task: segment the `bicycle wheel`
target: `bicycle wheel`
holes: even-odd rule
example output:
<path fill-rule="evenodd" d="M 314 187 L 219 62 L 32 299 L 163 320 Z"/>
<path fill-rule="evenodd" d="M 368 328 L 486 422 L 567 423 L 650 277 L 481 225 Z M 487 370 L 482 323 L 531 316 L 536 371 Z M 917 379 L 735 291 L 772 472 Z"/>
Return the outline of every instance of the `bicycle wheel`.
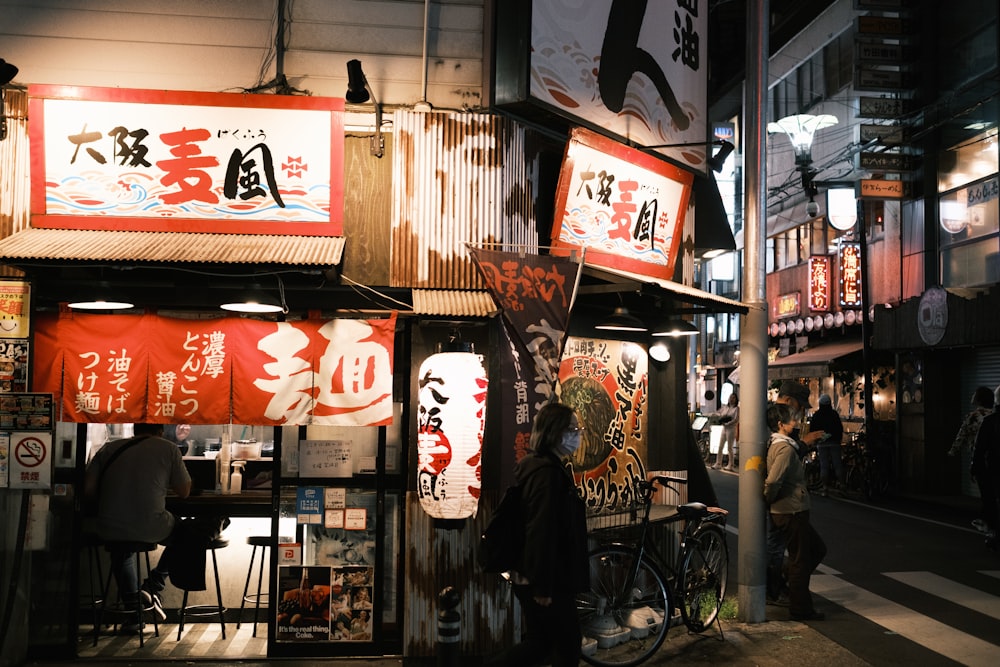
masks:
<path fill-rule="evenodd" d="M 611 545 L 596 550 L 590 553 L 590 589 L 577 597 L 578 612 L 585 643 L 583 658 L 591 664 L 624 667 L 636 665 L 646 660 L 662 645 L 669 627 L 672 605 L 665 577 L 657 566 L 645 557 L 640 559 L 634 582 L 629 582 L 636 555 L 631 548 Z"/>
<path fill-rule="evenodd" d="M 700 633 L 710 627 L 717 617 L 725 594 L 728 575 L 728 555 L 723 529 L 716 525 L 702 525 L 686 542 L 680 577 L 677 590 L 682 597 L 680 609 L 682 620 L 691 631 Z"/>

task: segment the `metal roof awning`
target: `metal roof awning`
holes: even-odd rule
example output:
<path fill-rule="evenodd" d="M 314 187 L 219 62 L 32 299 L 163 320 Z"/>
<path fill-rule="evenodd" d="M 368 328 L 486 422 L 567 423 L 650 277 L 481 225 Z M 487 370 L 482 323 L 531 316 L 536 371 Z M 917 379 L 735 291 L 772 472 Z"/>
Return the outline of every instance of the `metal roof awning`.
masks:
<path fill-rule="evenodd" d="M 464 317 L 490 317 L 498 313 L 499 309 L 488 291 L 457 290 L 424 289 L 412 289 L 413 315 Z"/>
<path fill-rule="evenodd" d="M 76 230 L 50 229 L 27 229 L 0 240 L 0 263 L 19 265 L 46 262 L 97 262 L 166 264 L 170 263 L 237 264 L 259 264 L 328 267 L 339 265 L 342 259 L 345 242 L 344 237 L 170 232 Z"/>
<path fill-rule="evenodd" d="M 830 364 L 834 361 L 861 351 L 863 346 L 861 340 L 853 340 L 824 344 L 782 357 L 768 363 L 768 379 L 794 379 L 802 377 L 823 377 L 830 374 Z"/>
<path fill-rule="evenodd" d="M 678 312 L 703 313 L 724 312 L 746 314 L 749 310 L 749 306 L 742 302 L 724 297 L 692 287 L 671 281 L 611 268 L 583 263 L 583 274 L 603 280 L 616 286 L 617 291 L 642 291 L 643 286 L 665 292 L 670 298 L 693 307 L 688 309 L 679 309 Z M 580 286 L 580 293 L 600 290 L 592 290 L 593 286 Z"/>

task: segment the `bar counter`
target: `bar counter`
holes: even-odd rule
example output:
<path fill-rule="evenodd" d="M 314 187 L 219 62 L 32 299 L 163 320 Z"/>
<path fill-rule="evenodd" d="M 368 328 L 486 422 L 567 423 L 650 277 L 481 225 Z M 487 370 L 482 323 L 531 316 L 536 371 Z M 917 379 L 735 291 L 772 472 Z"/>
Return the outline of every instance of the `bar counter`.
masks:
<path fill-rule="evenodd" d="M 246 517 L 269 517 L 272 513 L 272 489 L 259 489 L 257 490 L 245 490 L 239 494 L 225 494 L 212 490 L 193 490 L 191 495 L 183 499 L 168 493 L 166 504 L 167 510 L 180 517 L 211 516 Z"/>

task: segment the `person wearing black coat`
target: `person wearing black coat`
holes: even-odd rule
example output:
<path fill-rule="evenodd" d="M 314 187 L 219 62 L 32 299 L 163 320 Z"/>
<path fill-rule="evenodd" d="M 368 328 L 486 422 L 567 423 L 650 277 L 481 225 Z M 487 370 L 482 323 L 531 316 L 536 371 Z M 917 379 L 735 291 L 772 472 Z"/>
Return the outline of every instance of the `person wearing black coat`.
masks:
<path fill-rule="evenodd" d="M 984 418 L 980 426 L 975 442 L 970 472 L 979 488 L 982 507 L 981 521 L 985 524 L 986 542 L 989 547 L 997 549 L 997 531 L 1000 526 L 1000 456 L 1000 412 L 994 412 Z M 1000 386 L 996 392 L 1000 395 Z"/>
<path fill-rule="evenodd" d="M 521 667 L 544 664 L 560 667 L 580 664 L 582 636 L 576 606 L 576 595 L 589 587 L 589 573 L 585 506 L 577 491 L 568 460 L 580 445 L 580 427 L 578 417 L 571 407 L 557 403 L 542 406 L 535 419 L 530 441 L 531 450 L 515 467 L 515 479 L 521 486 L 521 506 L 525 527 L 525 545 L 519 568 L 510 574 L 514 592 L 524 613 L 526 632 L 523 641 L 487 661 L 488 665 L 507 665 Z"/>

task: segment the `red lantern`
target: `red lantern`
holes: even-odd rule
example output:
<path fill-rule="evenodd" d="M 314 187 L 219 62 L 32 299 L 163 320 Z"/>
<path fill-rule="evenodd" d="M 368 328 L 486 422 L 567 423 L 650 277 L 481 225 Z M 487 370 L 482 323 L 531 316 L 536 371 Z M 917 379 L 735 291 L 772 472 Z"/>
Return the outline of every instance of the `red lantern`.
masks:
<path fill-rule="evenodd" d="M 418 381 L 417 485 L 421 506 L 433 518 L 460 519 L 476 515 L 481 487 L 481 454 L 484 429 L 488 380 L 482 355 L 466 352 L 443 352 L 430 356 L 420 367 Z"/>

